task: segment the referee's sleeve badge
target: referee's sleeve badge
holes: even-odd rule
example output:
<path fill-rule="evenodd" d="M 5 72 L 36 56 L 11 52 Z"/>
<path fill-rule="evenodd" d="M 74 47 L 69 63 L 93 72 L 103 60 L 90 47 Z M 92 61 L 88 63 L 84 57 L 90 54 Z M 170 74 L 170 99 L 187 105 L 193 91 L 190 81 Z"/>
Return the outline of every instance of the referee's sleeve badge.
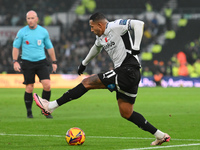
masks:
<path fill-rule="evenodd" d="M 42 42 L 43 41 L 39 40 L 37 42 L 38 46 L 40 46 Z"/>

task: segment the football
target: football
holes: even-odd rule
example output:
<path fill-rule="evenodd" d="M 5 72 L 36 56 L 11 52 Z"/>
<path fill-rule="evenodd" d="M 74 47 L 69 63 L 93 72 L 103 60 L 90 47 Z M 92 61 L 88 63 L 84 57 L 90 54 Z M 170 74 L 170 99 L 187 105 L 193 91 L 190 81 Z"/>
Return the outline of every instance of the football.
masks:
<path fill-rule="evenodd" d="M 66 138 L 66 142 L 70 145 L 82 145 L 85 141 L 85 134 L 83 130 L 77 127 L 72 127 L 74 128 L 70 128 L 67 132 L 65 138 Z"/>

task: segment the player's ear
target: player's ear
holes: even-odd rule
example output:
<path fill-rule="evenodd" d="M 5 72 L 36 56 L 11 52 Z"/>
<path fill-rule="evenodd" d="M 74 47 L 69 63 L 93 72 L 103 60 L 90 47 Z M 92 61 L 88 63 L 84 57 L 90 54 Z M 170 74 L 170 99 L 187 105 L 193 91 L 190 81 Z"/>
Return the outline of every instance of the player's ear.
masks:
<path fill-rule="evenodd" d="M 102 28 L 103 26 L 104 25 L 100 22 L 97 24 L 99 28 Z"/>

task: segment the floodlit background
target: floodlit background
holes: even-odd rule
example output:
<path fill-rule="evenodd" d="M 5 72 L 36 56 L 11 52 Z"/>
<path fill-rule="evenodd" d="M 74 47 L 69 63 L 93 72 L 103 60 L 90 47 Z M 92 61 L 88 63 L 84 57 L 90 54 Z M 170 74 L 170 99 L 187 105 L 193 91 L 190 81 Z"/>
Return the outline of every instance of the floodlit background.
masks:
<path fill-rule="evenodd" d="M 143 77 L 140 86 L 178 86 L 200 87 L 200 31 L 200 2 L 197 0 L 114 0 L 36 0 L 32 1 L 18 0 L 0 0 L 0 73 L 5 74 L 16 74 L 13 69 L 12 62 L 12 43 L 18 30 L 26 24 L 25 18 L 27 11 L 34 10 L 38 13 L 39 19 L 39 24 L 45 27 L 49 31 L 51 39 L 55 48 L 58 61 L 58 67 L 57 74 L 71 74 L 77 77 L 77 68 L 88 52 L 95 40 L 95 36 L 90 31 L 88 20 L 91 14 L 98 11 L 104 13 L 110 21 L 117 19 L 138 19 L 144 21 L 145 25 L 143 39 L 141 45 L 141 52 L 139 56 L 142 64 L 141 72 Z M 91 61 L 87 67 L 85 74 L 94 74 L 112 69 L 113 65 L 105 51 L 102 51 L 96 58 Z M 8 82 L 6 76 L 2 76 L 2 83 Z M 132 36 L 134 36 L 132 31 Z"/>

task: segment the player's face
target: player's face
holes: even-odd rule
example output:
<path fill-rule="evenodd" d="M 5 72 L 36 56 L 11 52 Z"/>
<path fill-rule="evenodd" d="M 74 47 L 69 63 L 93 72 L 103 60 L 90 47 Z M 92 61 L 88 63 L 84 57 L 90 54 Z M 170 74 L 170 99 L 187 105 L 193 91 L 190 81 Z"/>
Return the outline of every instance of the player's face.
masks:
<path fill-rule="evenodd" d="M 89 22 L 91 28 L 91 32 L 92 32 L 96 35 L 100 37 L 104 32 L 102 26 L 103 25 L 99 22 L 93 22 L 91 19 Z"/>
<path fill-rule="evenodd" d="M 36 14 L 34 13 L 28 13 L 26 17 L 27 22 L 29 26 L 31 29 L 35 29 L 37 26 L 38 18 Z"/>

